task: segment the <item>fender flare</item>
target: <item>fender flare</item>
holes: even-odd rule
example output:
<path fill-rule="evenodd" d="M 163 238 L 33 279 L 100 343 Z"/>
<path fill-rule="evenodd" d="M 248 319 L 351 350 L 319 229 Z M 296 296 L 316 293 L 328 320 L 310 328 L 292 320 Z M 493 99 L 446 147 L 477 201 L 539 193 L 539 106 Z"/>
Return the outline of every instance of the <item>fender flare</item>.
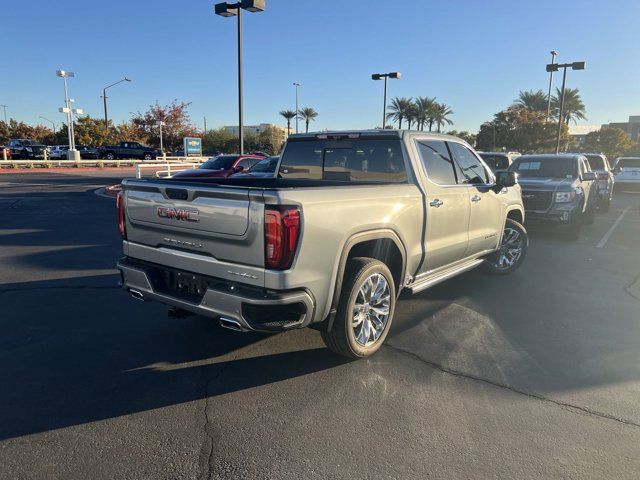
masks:
<path fill-rule="evenodd" d="M 407 260 L 407 250 L 398 234 L 393 229 L 378 229 L 368 230 L 356 233 L 349 237 L 343 245 L 340 256 L 340 259 L 335 277 L 335 281 L 331 298 L 331 303 L 328 317 L 327 330 L 331 330 L 333 323 L 342 288 L 342 282 L 346 268 L 347 261 L 350 252 L 355 245 L 366 241 L 382 239 L 389 239 L 394 242 L 402 257 L 402 268 L 400 278 L 405 279 Z M 398 297 L 404 285 L 397 285 L 396 293 Z"/>

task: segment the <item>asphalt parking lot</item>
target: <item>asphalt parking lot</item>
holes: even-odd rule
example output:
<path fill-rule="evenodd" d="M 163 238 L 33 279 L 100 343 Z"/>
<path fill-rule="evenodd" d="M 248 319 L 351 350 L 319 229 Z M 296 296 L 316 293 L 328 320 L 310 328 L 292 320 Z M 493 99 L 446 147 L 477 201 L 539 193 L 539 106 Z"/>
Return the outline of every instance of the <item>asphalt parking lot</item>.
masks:
<path fill-rule="evenodd" d="M 578 242 L 569 242 L 541 230 L 533 231 L 527 263 L 511 277 L 488 277 L 473 271 L 401 302 L 387 345 L 371 359 L 350 362 L 329 353 L 313 329 L 268 336 L 230 332 L 206 318 L 168 319 L 163 305 L 134 301 L 118 288 L 114 266 L 120 252 L 113 199 L 97 196 L 93 190 L 121 179 L 93 173 L 71 174 L 0 174 L 0 478 L 548 478 L 636 478 L 640 477 L 640 194 L 619 193 L 609 213 L 597 215 L 595 224 L 584 228 Z"/>

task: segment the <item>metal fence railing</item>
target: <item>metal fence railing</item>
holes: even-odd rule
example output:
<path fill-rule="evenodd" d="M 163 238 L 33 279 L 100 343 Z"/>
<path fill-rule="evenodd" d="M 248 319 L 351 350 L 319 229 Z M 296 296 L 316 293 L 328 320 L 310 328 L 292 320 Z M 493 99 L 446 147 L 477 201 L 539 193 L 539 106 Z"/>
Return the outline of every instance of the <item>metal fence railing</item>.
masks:
<path fill-rule="evenodd" d="M 208 159 L 208 157 L 158 157 L 153 160 L 119 159 L 114 160 L 100 159 L 70 160 L 66 159 L 14 159 L 0 160 L 0 168 L 27 168 L 42 167 L 46 168 L 57 167 L 118 167 L 128 166 L 137 168 L 138 165 L 157 165 L 159 161 L 161 166 L 192 165 L 196 166 Z M 168 167 L 169 172 L 174 171 L 171 167 Z"/>

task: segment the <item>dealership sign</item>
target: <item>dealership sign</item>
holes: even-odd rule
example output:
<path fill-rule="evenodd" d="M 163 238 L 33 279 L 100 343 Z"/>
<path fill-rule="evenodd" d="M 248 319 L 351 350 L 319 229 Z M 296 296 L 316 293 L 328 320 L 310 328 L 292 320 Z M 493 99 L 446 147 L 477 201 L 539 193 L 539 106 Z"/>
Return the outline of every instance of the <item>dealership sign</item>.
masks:
<path fill-rule="evenodd" d="M 201 138 L 193 137 L 187 137 L 183 140 L 185 156 L 202 156 L 202 142 Z"/>

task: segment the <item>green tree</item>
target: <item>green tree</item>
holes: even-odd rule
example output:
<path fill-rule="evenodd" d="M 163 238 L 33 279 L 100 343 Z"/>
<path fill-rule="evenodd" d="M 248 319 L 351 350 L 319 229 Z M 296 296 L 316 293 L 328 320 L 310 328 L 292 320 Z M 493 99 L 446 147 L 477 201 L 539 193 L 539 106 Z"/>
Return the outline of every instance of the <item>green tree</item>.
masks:
<path fill-rule="evenodd" d="M 319 114 L 313 108 L 309 107 L 304 107 L 306 108 L 303 108 L 298 111 L 298 116 L 305 121 L 306 132 L 308 133 L 310 121 L 314 121 L 318 116 Z"/>
<path fill-rule="evenodd" d="M 529 110 L 539 112 L 546 112 L 547 110 L 548 96 L 541 90 L 533 91 L 532 89 L 527 91 L 520 91 L 518 97 L 514 102 L 514 106 L 528 109 Z"/>
<path fill-rule="evenodd" d="M 446 132 L 449 135 L 451 135 L 462 139 L 471 145 L 474 146 L 474 145 L 476 141 L 476 134 L 465 131 L 460 131 L 453 130 Z"/>
<path fill-rule="evenodd" d="M 563 121 L 567 126 L 571 120 L 576 124 L 578 120 L 586 120 L 586 112 L 584 103 L 583 103 L 578 89 L 565 88 L 565 92 L 563 110 Z M 552 110 L 556 118 L 558 118 L 560 106 L 560 101 L 562 94 L 561 89 L 556 88 L 556 94 L 551 98 Z"/>
<path fill-rule="evenodd" d="M 203 153 L 207 155 L 212 155 L 222 153 L 232 153 L 237 151 L 238 145 L 237 135 L 232 135 L 221 128 L 217 129 L 208 130 L 206 134 L 204 135 L 202 140 L 203 148 Z"/>
<path fill-rule="evenodd" d="M 74 124 L 74 132 L 76 144 L 81 145 L 86 145 L 99 146 L 114 142 L 116 140 L 115 129 L 109 120 L 108 128 L 106 127 L 103 119 L 93 118 L 89 116 L 85 116 L 77 119 L 77 120 Z"/>
<path fill-rule="evenodd" d="M 416 113 L 417 129 L 423 131 L 426 124 L 432 125 L 433 123 L 431 119 L 433 118 L 433 114 L 436 103 L 436 98 L 420 97 L 415 99 Z"/>
<path fill-rule="evenodd" d="M 441 127 L 445 125 L 451 125 L 454 123 L 447 116 L 454 114 L 450 107 L 443 103 L 436 103 L 433 113 L 433 121 L 437 127 L 437 132 L 440 133 L 441 131 Z"/>
<path fill-rule="evenodd" d="M 519 151 L 523 153 L 541 153 L 551 151 L 555 148 L 557 125 L 546 121 L 546 113 L 532 111 L 527 109 L 512 106 L 505 110 L 495 114 L 493 120 L 482 124 L 476 138 L 476 147 L 481 150 L 490 151 L 496 150 L 509 151 Z M 562 129 L 562 138 L 565 142 L 568 137 L 568 127 L 563 124 Z"/>
<path fill-rule="evenodd" d="M 387 114 L 387 120 L 398 121 L 398 129 L 402 129 L 402 122 L 406 119 L 412 104 L 412 98 L 394 97 L 387 109 L 391 112 Z"/>
<path fill-rule="evenodd" d="M 585 151 L 589 151 L 603 153 L 611 160 L 623 155 L 633 148 L 635 144 L 626 133 L 624 130 L 617 128 L 602 128 L 600 130 L 588 133 L 585 138 L 581 148 Z"/>
<path fill-rule="evenodd" d="M 287 120 L 287 134 L 290 135 L 291 133 L 291 128 L 290 124 L 292 119 L 296 118 L 296 112 L 291 110 L 283 110 L 278 113 Z"/>

